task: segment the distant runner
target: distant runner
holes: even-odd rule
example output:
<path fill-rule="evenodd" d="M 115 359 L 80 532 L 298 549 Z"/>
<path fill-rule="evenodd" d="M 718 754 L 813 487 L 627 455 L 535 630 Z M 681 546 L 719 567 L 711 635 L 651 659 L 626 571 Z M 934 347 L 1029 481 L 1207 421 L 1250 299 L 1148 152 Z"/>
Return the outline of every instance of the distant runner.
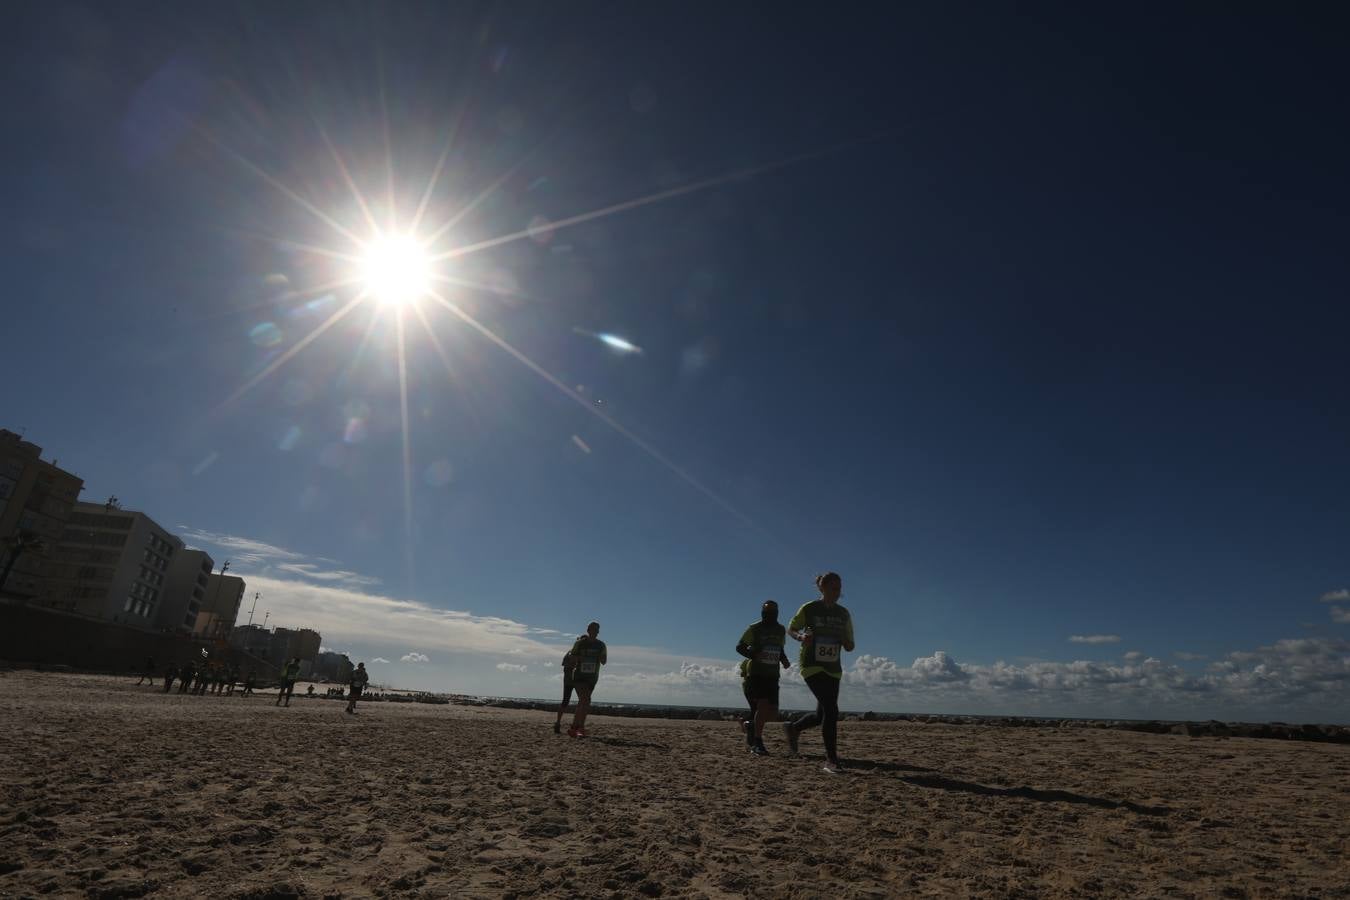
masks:
<path fill-rule="evenodd" d="M 153 686 L 156 680 L 155 672 L 156 670 L 156 665 L 153 655 L 147 659 L 145 666 L 137 683 L 137 687 L 144 682 L 148 682 Z"/>
<path fill-rule="evenodd" d="M 784 724 L 785 737 L 794 756 L 798 751 L 798 740 L 801 731 L 820 725 L 826 750 L 825 772 L 838 775 L 841 771 L 837 750 L 838 695 L 842 674 L 840 651 L 852 652 L 854 648 L 853 627 L 850 614 L 838 601 L 842 591 L 842 580 L 837 573 L 829 572 L 817 577 L 816 582 L 821 598 L 802 606 L 788 623 L 787 634 L 802 644 L 799 657 L 800 672 L 817 701 L 816 711 Z"/>
<path fill-rule="evenodd" d="M 350 689 L 349 702 L 346 709 L 347 713 L 352 714 L 356 713 L 356 704 L 369 681 L 369 677 L 364 666 L 364 662 L 360 662 L 352 673 L 349 684 Z"/>
<path fill-rule="evenodd" d="M 564 655 L 562 662 L 563 676 L 563 699 L 558 709 L 554 730 L 554 734 L 560 734 L 562 716 L 566 711 L 574 690 L 574 669 L 576 661 L 570 651 Z"/>
<path fill-rule="evenodd" d="M 585 737 L 585 721 L 590 708 L 592 694 L 598 680 L 600 668 L 607 663 L 607 646 L 597 638 L 601 626 L 596 622 L 591 622 L 587 628 L 587 634 L 577 639 L 569 654 L 576 661 L 573 682 L 578 697 L 578 701 L 572 724 L 568 731 L 570 737 Z"/>
<path fill-rule="evenodd" d="M 281 706 L 283 698 L 287 707 L 300 673 L 301 666 L 299 657 L 296 657 L 286 664 L 281 674 L 281 684 L 277 700 L 275 705 Z"/>
<path fill-rule="evenodd" d="M 740 665 L 743 691 L 753 710 L 753 719 L 745 730 L 750 752 L 762 756 L 769 755 L 763 743 L 763 732 L 766 722 L 777 718 L 779 693 L 779 667 L 790 668 L 790 662 L 784 651 L 785 629 L 778 621 L 779 610 L 776 601 L 770 600 L 761 605 L 761 619 L 747 628 L 736 647 L 736 652 L 746 658 Z"/>

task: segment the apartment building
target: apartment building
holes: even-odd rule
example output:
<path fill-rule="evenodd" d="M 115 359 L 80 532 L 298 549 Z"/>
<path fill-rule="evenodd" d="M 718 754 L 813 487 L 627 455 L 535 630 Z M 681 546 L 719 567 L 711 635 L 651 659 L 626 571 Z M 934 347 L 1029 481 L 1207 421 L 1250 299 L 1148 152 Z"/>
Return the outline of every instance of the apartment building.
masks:
<path fill-rule="evenodd" d="M 246 588 L 244 579 L 231 575 L 210 574 L 201 609 L 197 616 L 193 634 L 210 638 L 228 638 L 235 624 Z"/>
<path fill-rule="evenodd" d="M 184 633 L 195 633 L 201 612 L 209 597 L 209 583 L 214 565 L 212 557 L 203 550 L 185 549 L 173 556 L 165 581 L 156 619 L 158 627 L 162 630 Z"/>
<path fill-rule="evenodd" d="M 42 448 L 5 429 L 0 429 L 0 572 L 9 571 L 4 584 L 0 586 L 0 596 L 21 602 L 33 601 L 41 592 L 44 579 L 49 575 L 52 557 L 83 486 L 82 479 L 41 458 Z"/>
<path fill-rule="evenodd" d="M 161 607 L 170 570 L 176 555 L 185 551 L 183 542 L 143 513 L 113 506 L 78 502 L 53 553 L 53 575 L 48 578 L 40 601 L 45 605 L 150 630 L 161 630 Z"/>

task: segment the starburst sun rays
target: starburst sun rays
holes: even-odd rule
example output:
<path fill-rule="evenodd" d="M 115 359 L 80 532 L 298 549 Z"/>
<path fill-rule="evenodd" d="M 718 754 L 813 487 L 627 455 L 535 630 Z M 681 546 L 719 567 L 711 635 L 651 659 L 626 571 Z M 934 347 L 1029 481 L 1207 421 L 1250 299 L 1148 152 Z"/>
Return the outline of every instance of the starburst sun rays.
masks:
<path fill-rule="evenodd" d="M 500 290 L 443 271 L 444 266 L 461 258 L 535 236 L 535 227 L 508 231 L 498 236 L 460 245 L 446 243 L 457 225 L 479 208 L 519 170 L 523 160 L 509 167 L 468 202 L 448 213 L 439 225 L 422 233 L 423 222 L 431 215 L 438 182 L 446 172 L 458 123 L 457 118 L 428 180 L 410 224 L 401 230 L 392 221 L 382 229 L 340 152 L 320 126 L 319 132 L 365 225 L 365 236 L 344 225 L 339 218 L 211 135 L 205 136 L 228 156 L 275 189 L 342 240 L 339 247 L 284 239 L 277 243 L 319 256 L 346 269 L 346 274 L 326 283 L 323 288 L 354 290 L 352 296 L 230 394 L 225 403 L 237 401 L 301 353 L 361 305 L 375 303 L 372 318 L 385 312 L 394 315 L 401 427 L 403 526 L 410 579 L 413 565 L 412 463 L 406 315 L 410 310 L 449 376 L 454 377 L 450 356 L 433 329 L 423 302 L 428 301 L 523 365 L 692 488 L 738 520 L 762 532 L 750 518 L 668 456 L 572 388 L 450 298 L 443 289 L 459 289 L 502 294 Z M 835 152 L 843 144 L 704 179 L 567 216 L 548 225 L 552 232 L 741 180 Z M 394 209 L 392 175 L 388 208 Z"/>

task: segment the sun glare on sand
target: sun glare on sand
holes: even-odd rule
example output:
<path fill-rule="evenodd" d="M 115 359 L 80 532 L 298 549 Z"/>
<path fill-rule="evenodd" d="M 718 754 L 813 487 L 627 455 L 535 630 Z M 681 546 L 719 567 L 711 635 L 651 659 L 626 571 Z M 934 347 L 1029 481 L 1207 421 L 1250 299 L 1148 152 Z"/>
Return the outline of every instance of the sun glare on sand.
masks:
<path fill-rule="evenodd" d="M 361 277 L 368 294 L 383 305 L 402 306 L 414 301 L 426 294 L 430 286 L 431 259 L 425 248 L 410 235 L 380 236 L 364 248 L 361 259 Z"/>

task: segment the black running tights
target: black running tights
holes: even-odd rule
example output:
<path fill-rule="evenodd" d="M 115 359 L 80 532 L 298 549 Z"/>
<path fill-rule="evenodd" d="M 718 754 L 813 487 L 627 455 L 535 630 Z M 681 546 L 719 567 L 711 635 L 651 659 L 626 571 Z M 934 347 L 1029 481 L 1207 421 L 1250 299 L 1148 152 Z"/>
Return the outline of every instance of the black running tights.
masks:
<path fill-rule="evenodd" d="M 817 700 L 817 710 L 800 718 L 793 723 L 794 730 L 799 731 L 817 726 L 821 727 L 828 760 L 837 760 L 837 740 L 838 698 L 841 680 L 823 672 L 818 672 L 806 678 L 807 685 Z"/>

